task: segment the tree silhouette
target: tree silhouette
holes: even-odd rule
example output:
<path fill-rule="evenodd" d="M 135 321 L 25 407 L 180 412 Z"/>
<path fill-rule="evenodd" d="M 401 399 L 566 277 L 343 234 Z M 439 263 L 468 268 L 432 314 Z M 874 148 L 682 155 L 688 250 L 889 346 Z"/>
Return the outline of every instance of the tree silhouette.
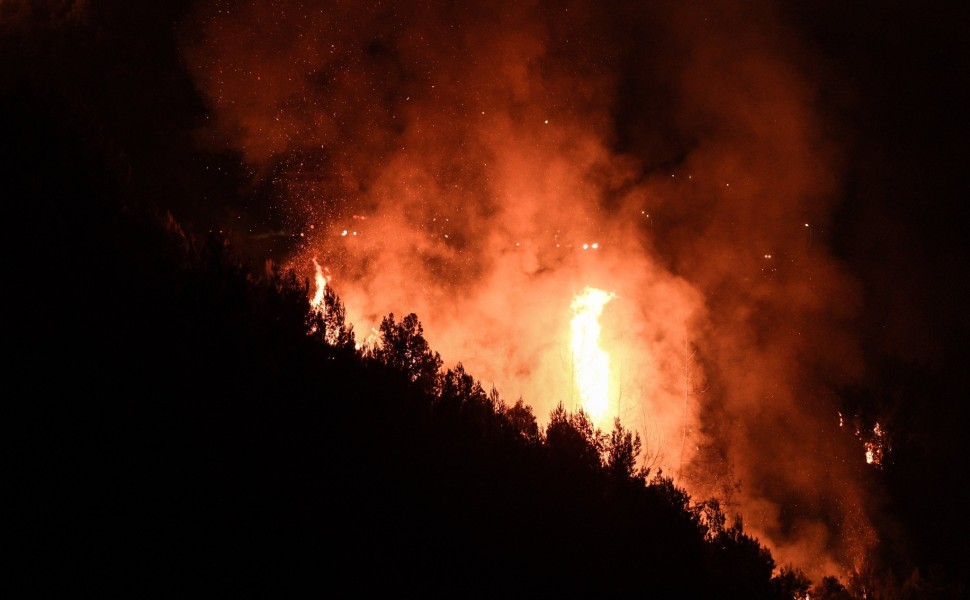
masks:
<path fill-rule="evenodd" d="M 561 401 L 550 415 L 550 421 L 546 429 L 546 447 L 555 457 L 563 459 L 589 471 L 597 471 L 601 465 L 600 456 L 604 446 L 603 434 L 596 429 L 586 413 L 581 409 L 573 414 L 567 413 Z"/>
<path fill-rule="evenodd" d="M 423 328 L 416 314 L 410 313 L 399 322 L 395 322 L 393 312 L 383 319 L 380 326 L 381 344 L 373 350 L 374 357 L 381 362 L 406 375 L 410 381 L 418 385 L 419 389 L 436 396 L 439 388 L 439 374 L 442 364 L 441 356 L 432 350 L 423 335 Z"/>
<path fill-rule="evenodd" d="M 440 397 L 440 404 L 449 406 L 460 407 L 476 404 L 481 405 L 489 404 L 489 400 L 479 382 L 466 372 L 462 364 L 458 363 L 454 369 L 448 369 L 442 378 Z"/>
<path fill-rule="evenodd" d="M 811 585 L 811 580 L 799 569 L 795 568 L 790 564 L 781 568 L 778 575 L 772 578 L 772 587 L 777 598 L 782 599 L 789 599 L 793 600 L 806 598 L 809 592 Z"/>
<path fill-rule="evenodd" d="M 531 407 L 524 402 L 520 397 L 513 406 L 504 407 L 503 414 L 511 429 L 523 439 L 531 444 L 538 444 L 541 440 L 539 429 L 533 412 Z"/>
<path fill-rule="evenodd" d="M 705 538 L 709 541 L 716 541 L 720 539 L 725 530 L 726 517 L 721 508 L 720 503 L 715 497 L 706 501 L 701 502 L 694 506 L 694 511 L 698 516 L 700 523 L 704 529 Z"/>
<path fill-rule="evenodd" d="M 619 479 L 630 479 L 637 475 L 636 468 L 636 458 L 640 454 L 642 445 L 639 433 L 630 431 L 624 428 L 619 418 L 615 418 L 613 429 L 605 440 L 605 466 L 608 473 L 612 476 Z"/>
<path fill-rule="evenodd" d="M 811 590 L 810 594 L 811 598 L 817 598 L 823 600 L 852 600 L 852 597 L 843 585 L 839 581 L 835 576 L 826 576 L 815 586 Z"/>

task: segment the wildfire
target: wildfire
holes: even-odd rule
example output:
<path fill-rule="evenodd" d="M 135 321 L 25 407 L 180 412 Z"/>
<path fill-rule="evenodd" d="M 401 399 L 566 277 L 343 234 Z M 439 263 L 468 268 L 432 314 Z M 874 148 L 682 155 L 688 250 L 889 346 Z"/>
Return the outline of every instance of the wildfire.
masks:
<path fill-rule="evenodd" d="M 614 297 L 612 293 L 590 287 L 586 287 L 571 303 L 573 314 L 571 322 L 571 347 L 575 386 L 581 400 L 582 407 L 595 422 L 601 420 L 607 408 L 609 399 L 609 355 L 600 345 L 600 327 L 599 318 L 605 305 Z"/>

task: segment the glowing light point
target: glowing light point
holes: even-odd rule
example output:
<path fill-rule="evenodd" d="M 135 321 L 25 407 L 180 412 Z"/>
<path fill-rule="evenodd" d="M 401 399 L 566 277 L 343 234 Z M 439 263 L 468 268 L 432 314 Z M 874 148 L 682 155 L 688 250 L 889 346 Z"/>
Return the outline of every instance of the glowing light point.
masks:
<path fill-rule="evenodd" d="M 570 304 L 573 315 L 571 322 L 571 346 L 575 385 L 580 398 L 583 410 L 597 423 L 602 419 L 608 406 L 609 396 L 609 355 L 600 345 L 600 327 L 599 318 L 605 305 L 615 296 L 611 293 L 587 286 Z"/>

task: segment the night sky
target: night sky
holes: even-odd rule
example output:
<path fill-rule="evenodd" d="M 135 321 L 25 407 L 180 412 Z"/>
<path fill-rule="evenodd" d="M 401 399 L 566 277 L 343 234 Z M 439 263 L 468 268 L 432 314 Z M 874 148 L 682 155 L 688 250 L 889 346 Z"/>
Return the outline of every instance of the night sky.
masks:
<path fill-rule="evenodd" d="M 970 70 L 967 10 L 953 3 L 725 2 L 517 3 L 334 3 L 181 1 L 154 6 L 112 1 L 0 1 L 0 90 L 6 107 L 23 111 L 22 98 L 41 98 L 79 123 L 109 151 L 127 198 L 170 213 L 189 232 L 221 231 L 257 270 L 276 263 L 311 278 L 313 257 L 325 264 L 359 331 L 367 331 L 384 313 L 419 313 L 434 347 L 510 397 L 524 396 L 542 419 L 562 396 L 548 348 L 558 342 L 557 317 L 585 284 L 617 291 L 610 341 L 626 352 L 632 413 L 615 410 L 644 432 L 693 493 L 727 494 L 776 556 L 818 570 L 848 570 L 875 556 L 887 564 L 942 568 L 951 579 L 967 581 L 967 466 L 968 250 L 963 213 L 968 197 Z M 53 270 L 56 242 L 23 230 L 18 206 L 9 206 L 7 229 L 17 231 L 8 258 Z M 886 436 L 881 466 L 863 460 L 877 423 Z M 685 360 L 696 374 L 686 413 L 682 401 Z M 678 436 L 689 415 L 692 447 L 686 459 Z M 44 118 L 39 110 L 25 110 L 23 119 Z"/>

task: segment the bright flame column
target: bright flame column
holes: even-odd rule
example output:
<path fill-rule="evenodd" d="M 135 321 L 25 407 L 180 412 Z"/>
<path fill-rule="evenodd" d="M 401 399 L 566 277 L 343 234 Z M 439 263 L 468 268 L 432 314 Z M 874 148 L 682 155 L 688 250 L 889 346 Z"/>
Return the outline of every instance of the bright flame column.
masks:
<path fill-rule="evenodd" d="M 605 305 L 613 298 L 615 294 L 587 286 L 582 293 L 574 298 L 571 305 L 573 316 L 571 323 L 571 345 L 574 377 L 574 381 L 583 408 L 596 423 L 601 420 L 608 406 L 609 396 L 609 355 L 599 345 L 600 331 L 599 318 Z"/>
<path fill-rule="evenodd" d="M 313 297 L 310 302 L 312 308 L 323 313 L 325 310 L 324 298 L 327 284 L 327 278 L 324 274 L 321 266 L 315 257 L 312 260 L 315 270 L 315 276 L 316 290 Z"/>

